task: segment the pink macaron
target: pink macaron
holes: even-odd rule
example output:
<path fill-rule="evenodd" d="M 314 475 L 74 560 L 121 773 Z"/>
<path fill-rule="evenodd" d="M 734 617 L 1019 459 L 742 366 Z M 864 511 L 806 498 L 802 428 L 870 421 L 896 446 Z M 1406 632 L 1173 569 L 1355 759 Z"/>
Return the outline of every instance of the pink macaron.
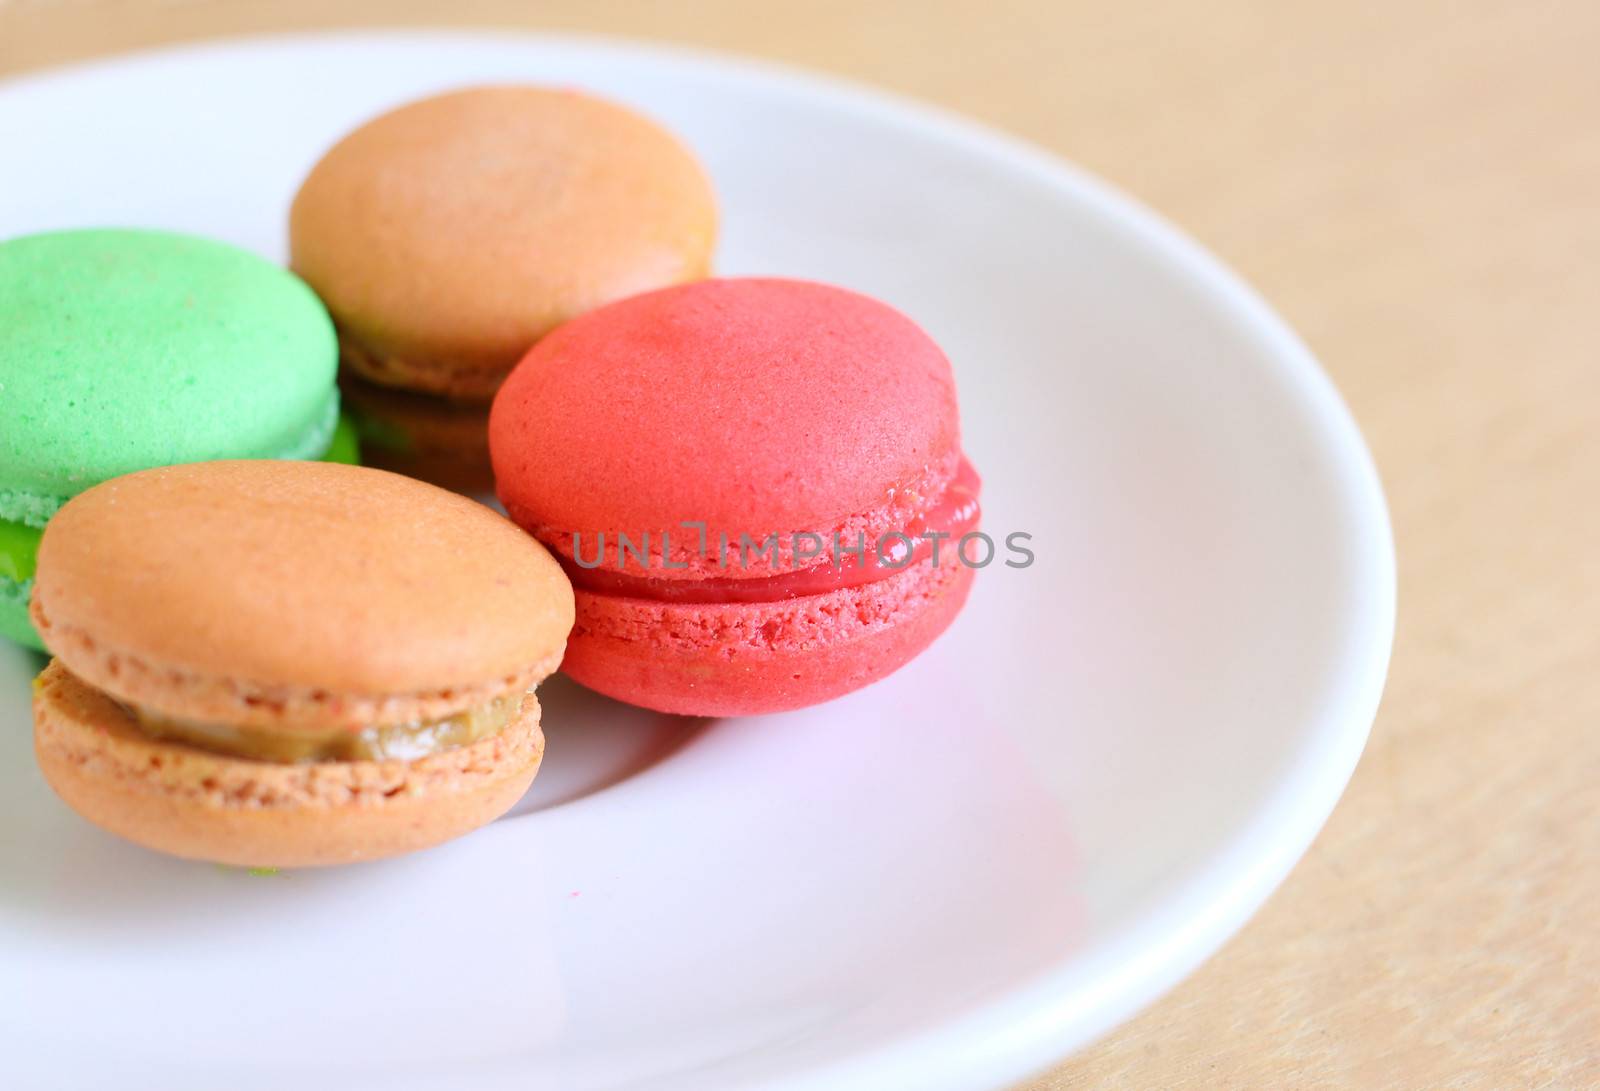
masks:
<path fill-rule="evenodd" d="M 962 451 L 955 389 L 949 361 L 913 321 L 879 301 L 839 288 L 797 280 L 742 278 L 705 281 L 634 296 L 572 320 L 541 340 L 513 371 L 492 406 L 489 440 L 498 493 L 511 517 L 554 551 L 574 581 L 578 615 L 562 667 L 581 684 L 629 703 L 685 715 L 741 715 L 792 709 L 839 696 L 886 676 L 919 653 L 950 624 L 967 597 L 974 573 L 960 544 L 978 528 L 977 478 Z"/>

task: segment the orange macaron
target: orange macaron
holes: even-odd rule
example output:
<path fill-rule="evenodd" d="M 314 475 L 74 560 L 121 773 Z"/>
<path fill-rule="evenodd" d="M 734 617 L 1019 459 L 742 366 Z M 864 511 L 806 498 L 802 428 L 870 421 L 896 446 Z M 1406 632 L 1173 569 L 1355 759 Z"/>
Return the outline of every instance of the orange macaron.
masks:
<path fill-rule="evenodd" d="M 454 493 L 383 471 L 335 464 L 244 461 L 203 463 L 145 471 L 108 481 L 70 500 L 50 522 L 40 545 L 31 619 L 55 658 L 35 684 L 35 750 L 46 780 L 68 804 L 95 824 L 142 845 L 179 856 L 247 866 L 315 866 L 379 858 L 435 845 L 485 824 L 511 807 L 532 782 L 544 750 L 534 686 L 558 666 L 573 619 L 573 595 L 559 566 L 546 550 L 493 511 Z"/>
<path fill-rule="evenodd" d="M 487 454 L 483 435 L 461 426 L 462 405 L 482 416 L 501 382 L 528 348 L 560 323 L 614 299 L 707 276 L 716 239 L 717 211 L 709 179 L 689 149 L 658 124 L 620 105 L 574 90 L 526 86 L 490 86 L 451 92 L 405 105 L 364 124 L 336 144 L 312 169 L 293 202 L 290 218 L 291 264 L 327 304 L 339 331 L 347 392 L 373 460 L 427 476 L 436 457 L 456 470 L 473 454 L 487 486 Z M 361 383 L 426 395 L 445 420 L 438 428 L 418 421 L 429 401 L 391 413 L 383 400 L 349 393 Z"/>

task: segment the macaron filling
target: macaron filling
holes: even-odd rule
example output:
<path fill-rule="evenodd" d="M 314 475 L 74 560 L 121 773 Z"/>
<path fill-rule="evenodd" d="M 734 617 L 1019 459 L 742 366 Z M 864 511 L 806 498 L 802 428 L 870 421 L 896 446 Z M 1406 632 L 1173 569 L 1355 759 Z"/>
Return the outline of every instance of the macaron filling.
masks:
<path fill-rule="evenodd" d="M 155 739 L 246 760 L 283 764 L 389 760 L 410 761 L 471 744 L 500 732 L 514 720 L 522 703 L 523 693 L 506 694 L 487 703 L 440 718 L 314 731 L 297 730 L 288 732 L 177 717 L 135 704 L 119 703 L 139 730 Z"/>
<path fill-rule="evenodd" d="M 35 571 L 37 551 L 42 530 L 19 522 L 0 520 L 0 579 L 20 584 L 31 579 Z"/>
<path fill-rule="evenodd" d="M 566 555 L 559 558 L 575 588 L 592 593 L 685 604 L 766 603 L 825 594 L 890 578 L 917 564 L 946 562 L 959 548 L 960 538 L 977 527 L 981 514 L 979 500 L 980 478 L 964 455 L 943 493 L 898 531 L 886 533 L 877 541 L 841 542 L 836 554 L 830 542 L 821 546 L 824 562 L 771 576 L 749 578 L 714 577 L 701 579 L 664 578 L 607 567 L 585 567 Z M 737 564 L 738 546 L 730 545 L 727 564 Z"/>
<path fill-rule="evenodd" d="M 354 419 L 347 412 L 341 412 L 327 447 L 319 460 L 349 465 L 360 465 L 360 436 Z"/>
<path fill-rule="evenodd" d="M 27 621 L 26 612 L 31 593 L 36 565 L 37 550 L 42 531 L 24 524 L 0 520 L 0 637 L 6 637 L 37 647 L 38 641 Z"/>

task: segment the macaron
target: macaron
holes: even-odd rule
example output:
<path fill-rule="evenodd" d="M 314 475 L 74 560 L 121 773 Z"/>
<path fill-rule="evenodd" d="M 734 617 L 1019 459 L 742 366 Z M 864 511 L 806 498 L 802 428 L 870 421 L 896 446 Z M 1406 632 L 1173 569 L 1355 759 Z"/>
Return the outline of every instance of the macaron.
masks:
<path fill-rule="evenodd" d="M 147 470 L 97 485 L 68 502 L 48 524 L 40 544 L 31 618 L 55 657 L 34 685 L 35 751 L 45 779 L 63 800 L 86 819 L 127 840 L 177 856 L 243 866 L 306 867 L 375 859 L 436 845 L 491 821 L 517 802 L 537 773 L 544 747 L 534 686 L 557 667 L 574 613 L 570 585 L 549 552 L 498 514 L 465 497 L 385 471 L 323 462 L 223 461 Z"/>
<path fill-rule="evenodd" d="M 526 86 L 490 86 L 457 91 L 411 103 L 368 122 L 341 139 L 311 170 L 292 204 L 290 223 L 291 266 L 323 297 L 338 326 L 345 368 L 358 382 L 428 395 L 431 401 L 398 406 L 378 399 L 353 397 L 370 461 L 420 474 L 439 461 L 447 475 L 473 459 L 487 471 L 485 438 L 462 426 L 463 405 L 481 421 L 498 386 L 528 348 L 558 324 L 597 306 L 635 293 L 701 278 L 709 272 L 718 216 L 709 180 L 690 151 L 665 129 L 628 108 L 573 90 Z"/>
<path fill-rule="evenodd" d="M 559 328 L 536 345 L 505 383 L 492 408 L 489 437 L 499 496 L 512 518 L 555 552 L 576 585 L 577 617 L 563 669 L 582 684 L 623 701 L 676 714 L 738 715 L 795 709 L 849 692 L 887 675 L 919 653 L 951 623 L 967 597 L 975 569 L 961 560 L 960 539 L 977 531 L 978 479 L 962 452 L 956 394 L 949 360 L 915 322 L 883 303 L 843 289 L 792 279 L 719 279 L 647 293 L 600 308 Z"/>
<path fill-rule="evenodd" d="M 159 231 L 106 229 L 50 232 L 0 242 L 0 634 L 39 648 L 26 617 L 39 531 L 68 498 L 97 482 L 156 465 L 224 458 L 314 459 L 328 455 L 350 459 L 349 436 L 340 434 L 336 339 L 330 318 L 313 293 L 295 276 L 259 257 L 224 243 Z"/>

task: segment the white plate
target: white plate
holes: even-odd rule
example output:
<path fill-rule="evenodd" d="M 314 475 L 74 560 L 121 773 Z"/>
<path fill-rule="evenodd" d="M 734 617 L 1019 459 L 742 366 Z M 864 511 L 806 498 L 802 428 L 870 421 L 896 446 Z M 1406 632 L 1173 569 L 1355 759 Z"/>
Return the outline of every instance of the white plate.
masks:
<path fill-rule="evenodd" d="M 1394 568 L 1385 508 L 1369 457 L 1331 385 L 1286 327 L 1230 273 L 1151 215 L 1065 165 L 965 122 L 855 88 L 724 59 L 575 40 L 365 34 L 242 42 L 76 68 L 0 87 L 0 233 L 95 223 L 158 225 L 209 233 L 282 257 L 286 205 L 302 173 L 337 134 L 383 107 L 440 88 L 492 79 L 573 83 L 638 105 L 682 133 L 705 159 L 724 200 L 721 270 L 821 277 L 885 298 L 923 322 L 956 361 L 969 454 L 984 476 L 985 528 L 1032 533 L 1036 565 L 984 571 L 960 621 L 918 662 L 870 690 L 799 714 L 707 724 L 675 723 L 552 684 L 547 768 L 516 815 L 448 847 L 390 863 L 266 878 L 168 860 L 103 836 L 56 802 L 33 769 L 26 706 L 33 658 L 0 650 L 0 1052 L 14 1085 L 312 1088 L 973 1088 L 1005 1085 L 1102 1033 L 1180 979 L 1243 923 L 1305 849 L 1348 780 L 1378 702 L 1393 630 Z"/>

